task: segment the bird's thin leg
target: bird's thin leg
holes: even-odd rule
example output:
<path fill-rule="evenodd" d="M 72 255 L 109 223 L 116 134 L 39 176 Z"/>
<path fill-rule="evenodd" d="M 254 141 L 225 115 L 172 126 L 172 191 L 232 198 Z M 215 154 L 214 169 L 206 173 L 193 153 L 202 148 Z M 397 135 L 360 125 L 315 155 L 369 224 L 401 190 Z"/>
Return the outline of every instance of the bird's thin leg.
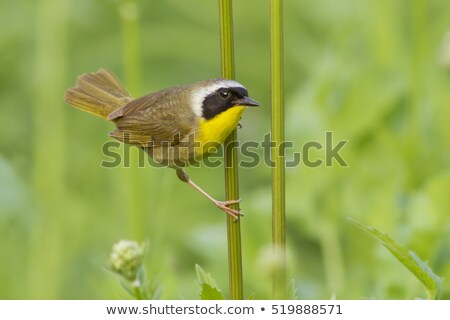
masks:
<path fill-rule="evenodd" d="M 211 201 L 220 209 L 237 220 L 240 216 L 244 216 L 243 215 L 239 210 L 233 209 L 228 207 L 228 205 L 240 203 L 240 199 L 235 200 L 223 201 L 219 201 L 210 196 L 210 195 L 201 188 L 190 179 L 184 171 L 183 169 L 176 169 L 176 172 L 178 177 L 181 181 L 185 182 L 201 193 L 203 195 Z"/>

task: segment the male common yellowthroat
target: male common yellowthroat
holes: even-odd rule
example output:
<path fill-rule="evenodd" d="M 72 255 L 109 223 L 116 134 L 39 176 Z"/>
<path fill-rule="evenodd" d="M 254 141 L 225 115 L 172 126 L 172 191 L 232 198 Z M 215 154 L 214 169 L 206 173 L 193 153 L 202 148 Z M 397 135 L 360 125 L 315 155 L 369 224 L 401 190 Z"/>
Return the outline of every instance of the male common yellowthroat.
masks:
<path fill-rule="evenodd" d="M 212 151 L 216 149 L 218 143 L 222 143 L 237 125 L 244 110 L 248 106 L 259 106 L 256 101 L 248 97 L 247 89 L 236 81 L 221 79 L 214 79 L 202 81 L 192 84 L 168 88 L 157 92 L 151 93 L 136 99 L 131 96 L 114 74 L 107 70 L 101 68 L 98 72 L 81 75 L 78 79 L 75 87 L 65 91 L 65 101 L 77 108 L 113 122 L 117 127 L 110 135 L 122 142 L 140 147 L 152 157 L 157 162 L 175 169 L 179 179 L 189 184 L 209 199 L 219 208 L 236 219 L 241 215 L 240 211 L 228 207 L 228 205 L 237 203 L 241 200 L 221 201 L 216 200 L 198 186 L 188 177 L 183 168 L 193 161 L 197 161 Z"/>

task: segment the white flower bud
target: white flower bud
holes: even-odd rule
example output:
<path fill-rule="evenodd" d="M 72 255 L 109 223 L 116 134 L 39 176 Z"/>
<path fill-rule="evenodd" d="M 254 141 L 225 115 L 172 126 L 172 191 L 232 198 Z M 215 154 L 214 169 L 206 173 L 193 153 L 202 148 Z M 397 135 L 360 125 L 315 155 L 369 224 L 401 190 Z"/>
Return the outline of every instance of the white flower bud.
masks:
<path fill-rule="evenodd" d="M 144 253 L 143 245 L 141 245 L 136 242 L 128 240 L 122 240 L 113 245 L 113 249 L 109 257 L 109 266 L 110 270 L 122 276 L 130 281 L 135 281 L 137 278 L 138 272 L 141 266 Z"/>

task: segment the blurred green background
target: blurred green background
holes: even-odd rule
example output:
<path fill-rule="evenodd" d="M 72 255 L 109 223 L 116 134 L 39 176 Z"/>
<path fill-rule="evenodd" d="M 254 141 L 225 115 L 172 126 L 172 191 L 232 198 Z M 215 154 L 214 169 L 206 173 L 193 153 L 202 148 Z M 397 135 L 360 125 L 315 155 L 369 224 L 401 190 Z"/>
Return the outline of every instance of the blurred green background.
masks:
<path fill-rule="evenodd" d="M 194 264 L 198 263 L 213 276 L 225 294 L 228 290 L 225 215 L 175 177 L 173 170 L 158 168 L 101 168 L 102 147 L 114 125 L 69 107 L 62 100 L 64 90 L 73 85 L 78 75 L 105 67 L 115 71 L 135 96 L 166 87 L 220 76 L 218 1 L 21 0 L 0 2 L 0 299 L 114 299 L 127 297 L 112 274 L 104 270 L 111 245 L 122 238 L 147 242 L 146 270 L 148 277 L 162 286 L 162 299 L 197 299 Z M 344 218 L 350 217 L 384 231 L 428 261 L 436 274 L 450 279 L 450 44 L 444 40 L 450 29 L 450 2 L 446 0 L 304 0 L 285 2 L 286 138 L 294 142 L 296 152 L 308 141 L 325 141 L 325 131 L 333 131 L 334 141 L 349 140 L 341 154 L 350 167 L 307 168 L 303 165 L 287 170 L 288 265 L 290 277 L 296 280 L 299 298 L 308 299 L 406 299 L 426 296 L 421 284 L 379 244 Z M 245 111 L 239 135 L 240 140 L 260 140 L 270 130 L 269 32 L 269 1 L 234 1 L 236 77 L 263 106 Z M 271 297 L 270 261 L 271 221 L 271 169 L 262 164 L 255 168 L 240 170 L 241 207 L 246 214 L 242 227 L 245 297 L 254 292 L 258 300 Z M 224 198 L 223 168 L 188 168 L 189 175 L 216 198 Z M 443 298 L 450 298 L 450 283 L 445 281 Z M 323 150 L 313 155 L 323 158 Z"/>

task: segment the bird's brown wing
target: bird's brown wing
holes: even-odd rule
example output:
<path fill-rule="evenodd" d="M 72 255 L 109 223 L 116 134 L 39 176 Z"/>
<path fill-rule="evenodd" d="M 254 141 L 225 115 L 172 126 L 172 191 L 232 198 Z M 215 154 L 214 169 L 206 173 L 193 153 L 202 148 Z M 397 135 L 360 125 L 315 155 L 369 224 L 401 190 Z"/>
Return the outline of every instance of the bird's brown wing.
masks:
<path fill-rule="evenodd" d="M 192 132 L 196 124 L 195 116 L 188 105 L 188 98 L 186 90 L 182 90 L 179 88 L 172 88 L 147 95 L 131 101 L 121 108 L 111 113 L 108 118 L 116 123 L 117 129 L 109 134 L 113 137 L 125 143 L 146 147 L 153 147 L 160 146 L 164 143 L 173 145 Z"/>

